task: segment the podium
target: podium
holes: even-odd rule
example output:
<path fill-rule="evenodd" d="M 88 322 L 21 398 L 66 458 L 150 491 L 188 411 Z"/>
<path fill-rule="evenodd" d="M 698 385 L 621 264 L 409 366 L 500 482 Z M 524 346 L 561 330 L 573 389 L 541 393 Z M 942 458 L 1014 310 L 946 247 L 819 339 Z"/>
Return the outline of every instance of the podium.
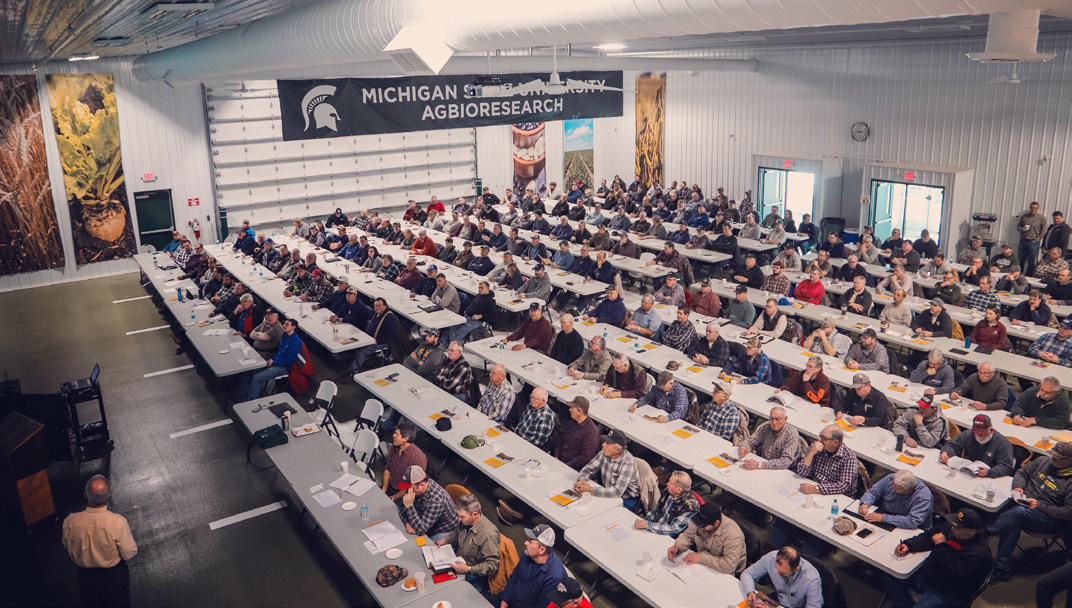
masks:
<path fill-rule="evenodd" d="M 47 472 L 49 461 L 44 432 L 44 425 L 17 412 L 11 412 L 0 420 L 0 501 L 7 517 L 21 520 L 24 526 L 28 526 L 54 514 L 55 508 Z"/>

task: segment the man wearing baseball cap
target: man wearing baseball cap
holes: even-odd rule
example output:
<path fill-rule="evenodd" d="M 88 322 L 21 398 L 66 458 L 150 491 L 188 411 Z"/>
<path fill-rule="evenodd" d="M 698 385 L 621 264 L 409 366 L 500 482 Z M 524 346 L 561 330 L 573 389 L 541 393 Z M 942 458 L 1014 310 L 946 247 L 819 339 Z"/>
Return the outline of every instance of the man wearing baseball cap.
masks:
<path fill-rule="evenodd" d="M 657 303 L 673 306 L 681 307 L 685 305 L 685 301 L 684 289 L 679 282 L 681 276 L 676 272 L 671 272 L 666 278 L 665 284 L 653 294 Z"/>
<path fill-rule="evenodd" d="M 748 329 L 752 324 L 756 316 L 756 310 L 754 305 L 747 300 L 748 292 L 748 287 L 745 285 L 738 285 L 735 289 L 735 297 L 727 302 L 725 309 L 725 316 L 733 325 Z"/>
<path fill-rule="evenodd" d="M 445 351 L 440 346 L 440 332 L 433 328 L 427 328 L 424 333 L 424 341 L 403 361 L 403 365 L 427 380 L 431 381 L 445 362 Z"/>
<path fill-rule="evenodd" d="M 538 263 L 533 267 L 534 275 L 521 288 L 517 290 L 519 298 L 528 298 L 539 299 L 548 302 L 550 299 L 552 288 L 549 278 L 542 263 Z"/>
<path fill-rule="evenodd" d="M 635 511 L 639 501 L 639 473 L 633 456 L 627 451 L 628 440 L 623 433 L 612 429 L 602 436 L 602 451 L 582 469 L 573 489 L 580 493 L 589 493 L 597 497 L 620 497 L 625 508 L 631 511 Z M 594 487 L 589 481 L 597 478 L 602 487 Z"/>
<path fill-rule="evenodd" d="M 549 594 L 556 589 L 560 581 L 567 579 L 569 575 L 561 561 L 553 552 L 553 547 L 556 541 L 555 531 L 545 523 L 531 528 L 524 528 L 526 539 L 523 552 L 517 565 L 508 578 L 505 589 L 500 594 L 493 594 L 487 597 L 492 606 L 507 608 L 546 608 L 551 601 Z"/>
<path fill-rule="evenodd" d="M 1015 462 L 1012 446 L 1008 439 L 994 429 L 990 417 L 985 414 L 979 414 L 974 417 L 971 432 L 963 432 L 943 447 L 939 457 L 941 463 L 946 464 L 952 456 L 962 457 L 974 462 L 979 461 L 984 465 L 975 471 L 979 477 L 995 478 L 1013 475 Z"/>
<path fill-rule="evenodd" d="M 1013 553 L 1016 547 L 1021 531 L 1048 534 L 1057 533 L 1064 529 L 1072 518 L 1072 443 L 1064 442 L 1055 445 L 1048 456 L 1036 456 L 1014 475 L 1012 486 L 1014 498 L 1018 504 L 1000 515 L 988 529 L 991 534 L 1000 535 L 997 554 L 994 561 L 993 583 L 1009 580 Z"/>
<path fill-rule="evenodd" d="M 878 342 L 877 333 L 874 328 L 868 327 L 862 333 L 860 339 L 852 344 L 844 358 L 845 366 L 852 370 L 878 370 L 889 374 L 889 355 L 886 347 Z"/>
<path fill-rule="evenodd" d="M 734 574 L 742 571 L 746 565 L 746 545 L 744 533 L 736 522 L 724 514 L 720 506 L 712 501 L 701 506 L 698 512 L 693 515 L 685 530 L 677 538 L 674 544 L 667 551 L 667 558 L 673 563 L 678 554 L 684 551 L 693 550 L 683 561 L 689 564 L 701 564 L 718 572 L 726 574 Z"/>
<path fill-rule="evenodd" d="M 985 527 L 980 515 L 972 509 L 961 509 L 947 515 L 944 523 L 905 540 L 894 549 L 897 556 L 929 551 L 930 554 L 914 575 L 906 580 L 900 580 L 888 574 L 885 575 L 887 592 L 893 600 L 896 608 L 914 606 L 960 606 L 967 605 L 989 574 L 994 563 L 989 545 L 986 541 Z M 909 591 L 914 589 L 919 595 L 918 602 L 914 603 Z"/>
<path fill-rule="evenodd" d="M 874 389 L 868 376 L 862 373 L 858 373 L 853 376 L 851 389 L 844 392 L 840 398 L 834 403 L 833 407 L 837 419 L 856 426 L 875 426 L 888 429 L 893 420 L 893 410 L 884 394 Z"/>
<path fill-rule="evenodd" d="M 917 314 L 910 326 L 917 335 L 924 337 L 949 338 L 952 334 L 952 319 L 944 308 L 945 304 L 942 300 L 935 299 L 931 301 L 928 309 Z"/>
<path fill-rule="evenodd" d="M 1058 326 L 1056 333 L 1045 332 L 1031 344 L 1028 351 L 1030 355 L 1051 363 L 1056 363 L 1063 366 L 1072 366 L 1072 316 L 1063 320 Z"/>
<path fill-rule="evenodd" d="M 741 378 L 732 380 L 743 384 L 770 384 L 773 380 L 772 364 L 768 356 L 761 352 L 762 342 L 760 338 L 752 337 L 745 345 L 746 357 L 741 357 L 729 364 L 727 372 L 739 374 Z"/>
<path fill-rule="evenodd" d="M 546 608 L 593 608 L 587 597 L 585 597 L 581 586 L 576 579 L 567 577 L 558 583 L 556 587 L 548 593 L 548 598 L 552 601 Z"/>
<path fill-rule="evenodd" d="M 601 436 L 598 428 L 592 419 L 588 416 L 590 405 L 586 398 L 579 396 L 566 404 L 570 419 L 563 424 L 561 435 L 555 450 L 555 458 L 565 463 L 575 470 L 579 470 L 591 461 L 600 451 Z"/>
<path fill-rule="evenodd" d="M 920 446 L 931 448 L 940 448 L 949 437 L 949 422 L 940 413 L 941 408 L 939 403 L 935 402 L 935 389 L 929 387 L 914 406 L 909 408 L 894 422 L 893 429 L 895 437 L 903 438 L 905 446 L 912 448 Z"/>
<path fill-rule="evenodd" d="M 553 330 L 549 321 L 542 316 L 542 307 L 537 302 L 532 302 L 529 306 L 529 317 L 512 333 L 502 340 L 503 345 L 513 341 L 523 340 L 519 343 L 514 345 L 510 350 L 521 350 L 527 348 L 531 348 L 545 354 L 550 346 Z"/>
<path fill-rule="evenodd" d="M 330 299 L 333 292 L 332 285 L 325 277 L 323 271 L 318 268 L 312 271 L 312 280 L 305 292 L 300 295 L 299 299 L 304 302 L 311 302 L 323 305 Z"/>
<path fill-rule="evenodd" d="M 718 380 L 712 392 L 712 400 L 705 409 L 698 424 L 701 428 L 728 441 L 732 441 L 735 432 L 740 422 L 740 413 L 737 406 L 729 402 L 733 389 L 732 384 Z"/>
<path fill-rule="evenodd" d="M 411 465 L 404 472 L 397 488 L 405 493 L 396 502 L 399 515 L 406 528 L 407 533 L 420 536 L 427 535 L 434 541 L 444 538 L 458 526 L 459 520 L 456 508 L 449 495 L 437 482 L 428 478 L 426 471 L 420 465 Z"/>

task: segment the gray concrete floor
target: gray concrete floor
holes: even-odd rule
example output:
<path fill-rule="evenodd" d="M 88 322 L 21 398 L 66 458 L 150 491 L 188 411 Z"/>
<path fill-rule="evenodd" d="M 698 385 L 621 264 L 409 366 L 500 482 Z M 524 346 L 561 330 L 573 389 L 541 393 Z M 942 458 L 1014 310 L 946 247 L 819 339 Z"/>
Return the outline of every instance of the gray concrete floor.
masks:
<path fill-rule="evenodd" d="M 101 381 L 115 447 L 109 457 L 81 463 L 54 463 L 49 472 L 59 515 L 25 530 L 5 522 L 0 531 L 0 543 L 9 557 L 0 575 L 5 584 L 0 605 L 79 605 L 74 568 L 60 545 L 60 522 L 66 514 L 83 508 L 82 487 L 89 476 L 100 471 L 111 478 L 116 488 L 111 508 L 127 517 L 139 546 L 139 555 L 130 564 L 135 605 L 336 606 L 374 606 L 361 584 L 320 535 L 309 545 L 311 523 L 291 507 L 210 532 L 208 523 L 282 499 L 295 504 L 281 479 L 271 470 L 260 470 L 245 463 L 246 435 L 234 424 L 174 439 L 169 434 L 229 417 L 224 406 L 230 384 L 189 370 L 146 379 L 143 374 L 190 364 L 189 355 L 178 355 L 166 329 L 127 336 L 128 332 L 167 323 L 149 299 L 113 304 L 117 300 L 145 295 L 135 273 L 127 275 L 0 294 L 0 306 L 6 327 L 0 370 L 21 381 L 24 393 L 54 393 L 65 380 L 86 376 L 97 361 L 102 367 Z M 1031 606 L 1037 576 L 1065 562 L 1065 556 L 1053 550 L 1034 563 L 1039 543 L 1025 538 L 1028 553 L 1020 556 L 1022 573 L 1006 584 L 990 588 L 976 606 Z M 878 606 L 882 595 L 881 576 L 840 551 L 825 559 L 838 573 L 851 606 Z M 601 580 L 594 605 L 600 608 L 645 606 L 633 593 L 573 550 L 568 566 L 587 585 Z M 456 460 L 450 460 L 438 480 L 444 485 L 463 481 L 480 499 L 493 522 L 501 525 L 494 511 L 496 501 L 510 494 Z M 767 538 L 759 511 L 705 487 L 705 498 L 720 501 L 729 514 Z M 341 387 L 336 414 L 340 421 L 354 420 L 367 395 L 351 384 Z M 321 378 L 332 379 L 342 366 L 314 349 L 314 361 Z M 436 468 L 448 453 L 436 442 L 419 440 Z M 522 527 L 500 528 L 521 547 Z M 525 525 L 539 524 L 539 518 L 530 518 Z"/>

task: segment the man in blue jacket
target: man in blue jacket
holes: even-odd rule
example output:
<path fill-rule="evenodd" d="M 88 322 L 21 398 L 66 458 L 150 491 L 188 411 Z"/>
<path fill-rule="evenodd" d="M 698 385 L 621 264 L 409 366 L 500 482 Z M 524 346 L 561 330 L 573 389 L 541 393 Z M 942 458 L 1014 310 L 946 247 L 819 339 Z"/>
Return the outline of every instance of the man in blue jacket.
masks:
<path fill-rule="evenodd" d="M 486 276 L 494 267 L 494 263 L 489 256 L 490 248 L 486 245 L 480 246 L 481 252 L 480 256 L 476 257 L 469 265 L 468 270 L 481 276 Z"/>
<path fill-rule="evenodd" d="M 271 379 L 289 372 L 290 368 L 294 363 L 301 351 L 303 344 L 296 332 L 298 321 L 294 319 L 287 319 L 283 324 L 284 334 L 280 341 L 277 353 L 272 358 L 267 360 L 267 367 L 251 375 L 244 376 L 243 387 L 248 383 L 248 390 L 246 396 L 247 401 L 258 399 L 265 384 Z"/>
<path fill-rule="evenodd" d="M 556 538 L 554 530 L 546 524 L 541 524 L 533 528 L 524 530 L 527 538 L 520 560 L 508 579 L 505 589 L 500 593 L 486 596 L 490 603 L 497 608 L 546 608 L 550 602 L 548 593 L 556 588 L 559 582 L 569 576 L 560 560 L 552 551 Z"/>
<path fill-rule="evenodd" d="M 626 308 L 624 303 L 618 293 L 617 288 L 613 282 L 606 289 L 607 294 L 606 298 L 597 304 L 583 319 L 587 321 L 594 321 L 598 323 L 605 323 L 617 327 L 621 327 L 626 314 Z"/>

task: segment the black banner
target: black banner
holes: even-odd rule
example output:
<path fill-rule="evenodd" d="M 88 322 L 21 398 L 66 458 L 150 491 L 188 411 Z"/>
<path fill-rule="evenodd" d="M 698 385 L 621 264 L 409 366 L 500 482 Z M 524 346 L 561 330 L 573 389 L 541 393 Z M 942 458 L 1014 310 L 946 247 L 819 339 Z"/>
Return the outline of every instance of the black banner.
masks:
<path fill-rule="evenodd" d="M 487 76 L 463 75 L 365 79 L 277 80 L 281 111 L 283 136 L 286 141 L 403 132 L 589 118 L 622 116 L 623 92 L 585 88 L 584 84 L 623 88 L 623 72 L 561 72 L 561 82 L 575 81 L 566 92 L 559 94 L 524 92 L 535 81 L 548 82 L 550 75 L 545 73 L 505 74 L 496 76 L 502 83 L 475 88 L 477 81 L 486 82 Z M 490 96 L 496 92 L 519 87 L 522 92 L 507 96 Z"/>

